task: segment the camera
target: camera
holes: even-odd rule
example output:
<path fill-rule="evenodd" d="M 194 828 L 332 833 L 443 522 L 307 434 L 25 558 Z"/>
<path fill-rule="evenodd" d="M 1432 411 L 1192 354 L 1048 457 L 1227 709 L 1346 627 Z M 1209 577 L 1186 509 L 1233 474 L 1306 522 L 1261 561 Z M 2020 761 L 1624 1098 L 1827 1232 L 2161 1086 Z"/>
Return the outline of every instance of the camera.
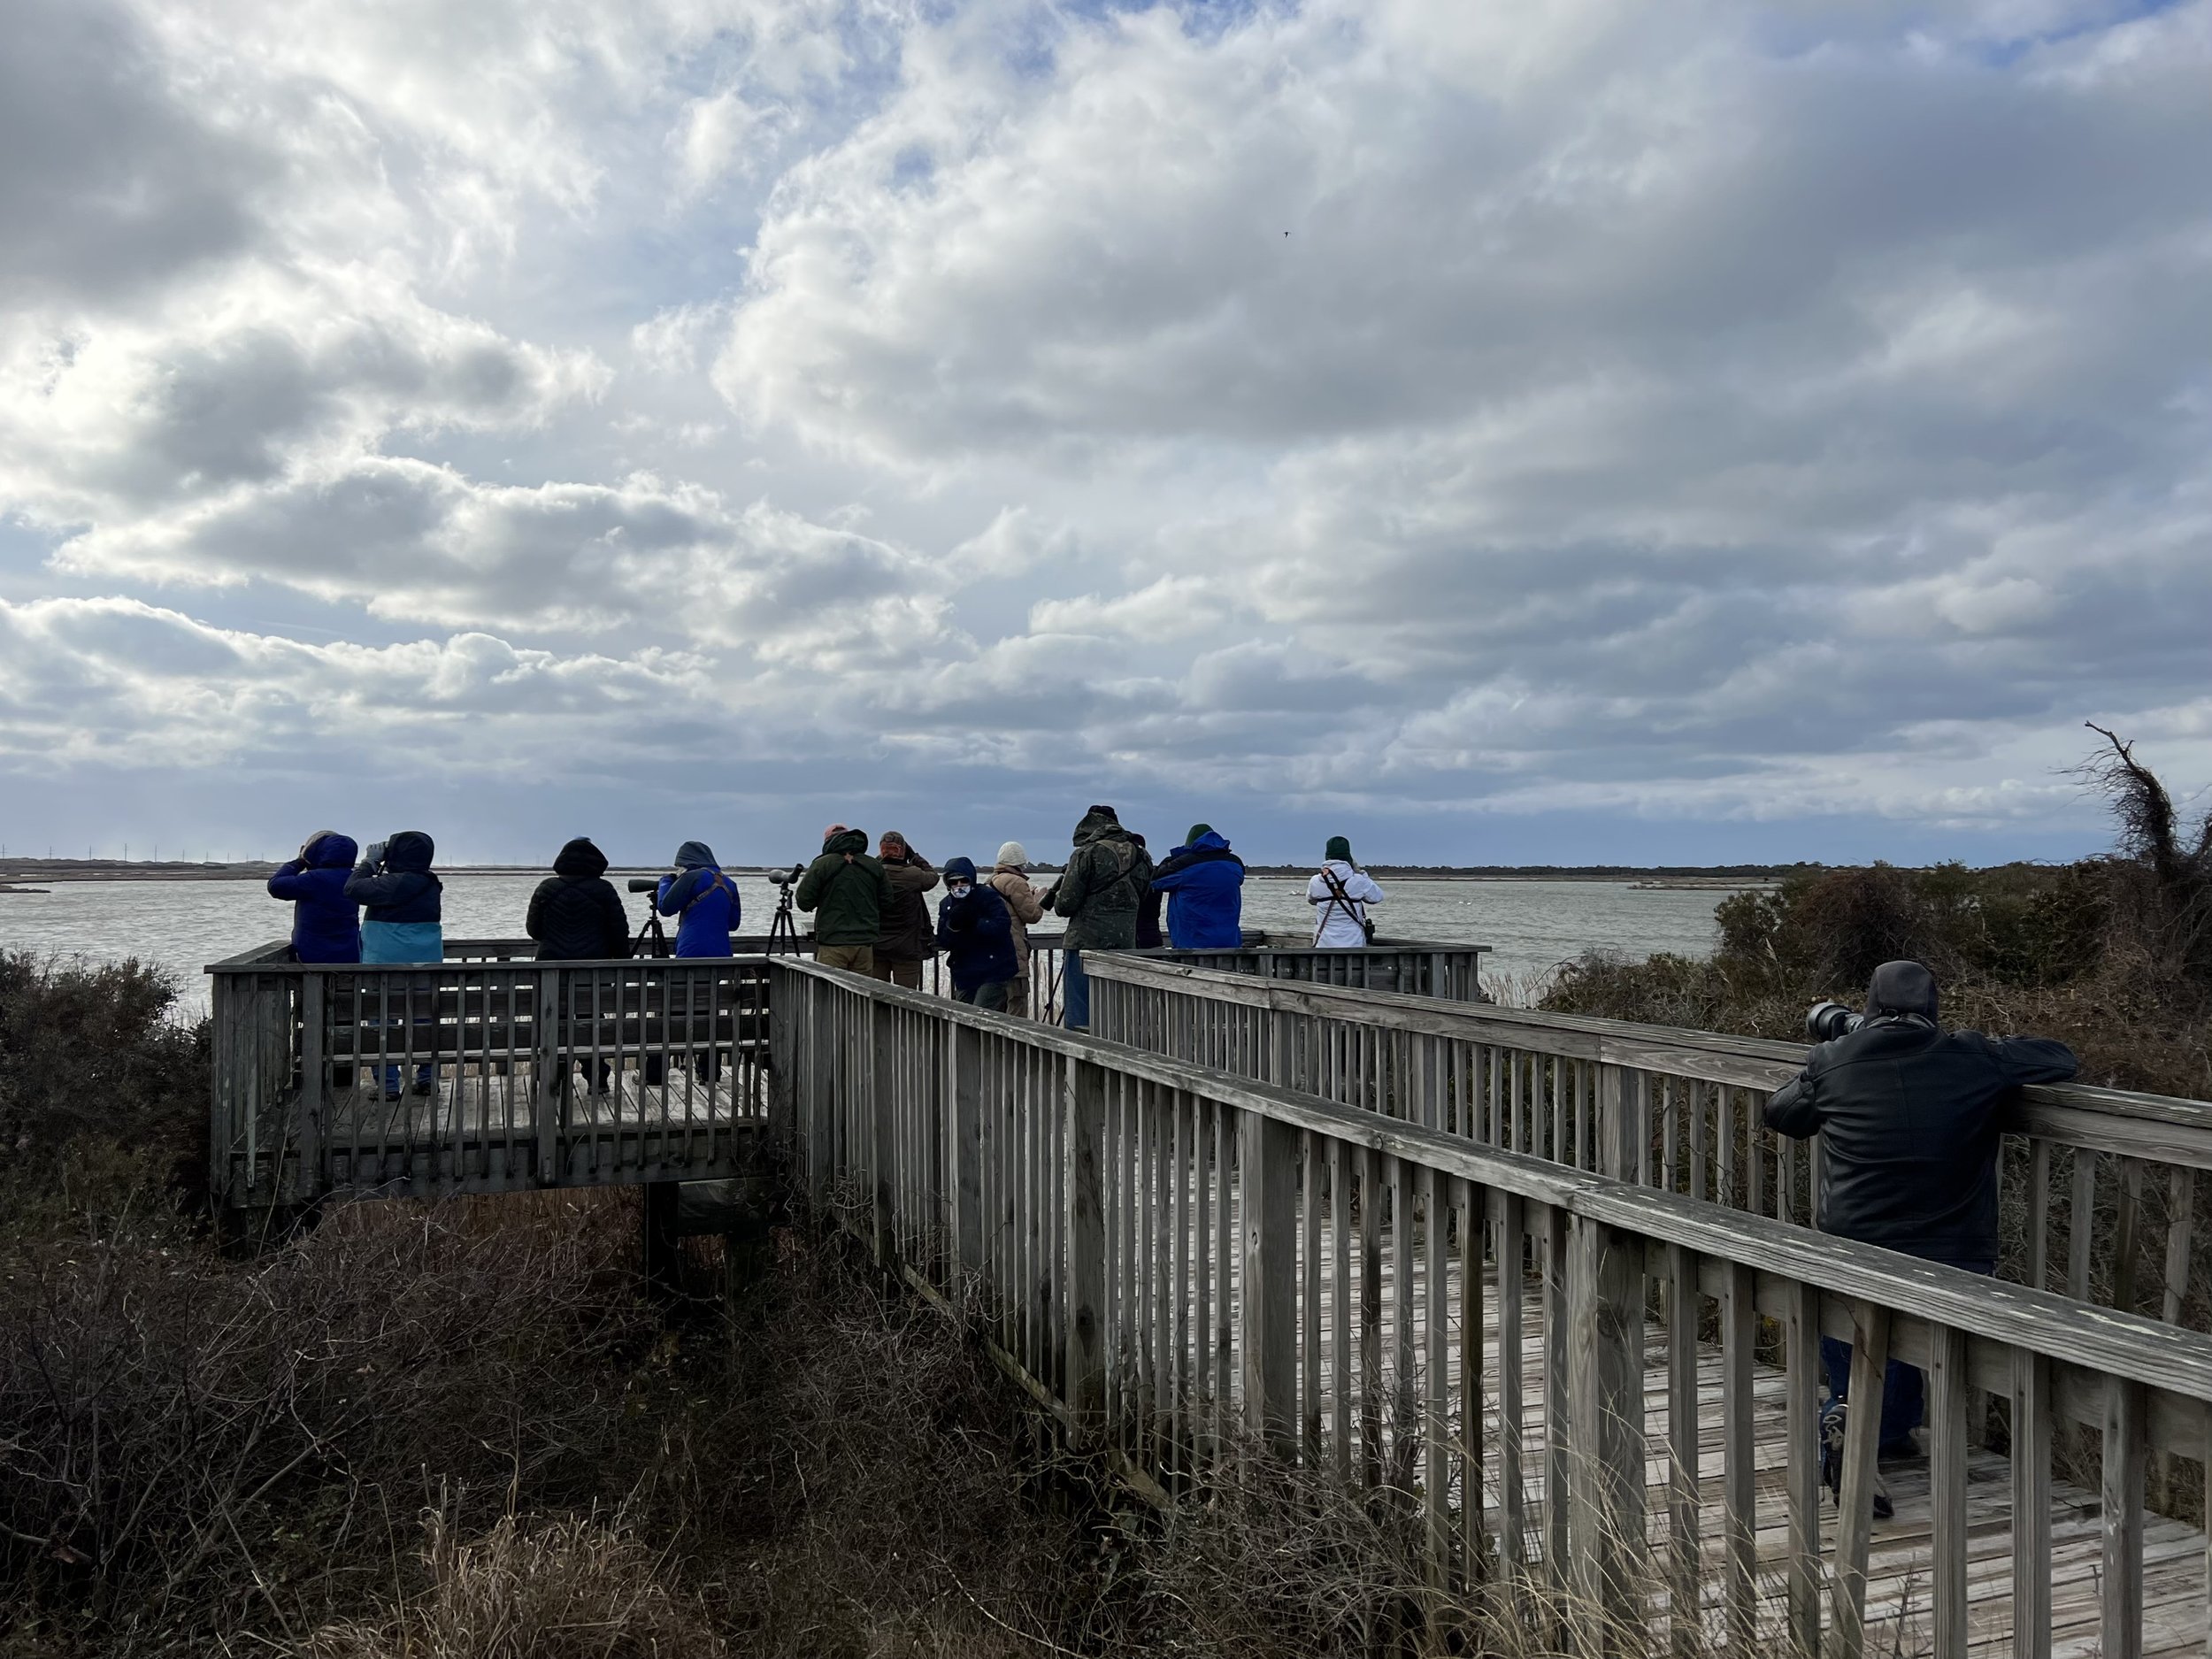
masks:
<path fill-rule="evenodd" d="M 1806 1017 L 1806 1031 L 1811 1041 L 1817 1043 L 1833 1041 L 1858 1029 L 1866 1022 L 1864 1015 L 1842 1004 L 1831 1001 L 1824 1001 L 1812 1005 Z"/>
<path fill-rule="evenodd" d="M 633 893 L 655 893 L 657 889 L 660 878 L 656 877 L 629 878 L 626 882 L 627 890 Z"/>
<path fill-rule="evenodd" d="M 803 878 L 805 867 L 803 864 L 795 864 L 787 870 L 775 870 L 765 872 L 765 879 L 780 887 L 787 887 Z"/>

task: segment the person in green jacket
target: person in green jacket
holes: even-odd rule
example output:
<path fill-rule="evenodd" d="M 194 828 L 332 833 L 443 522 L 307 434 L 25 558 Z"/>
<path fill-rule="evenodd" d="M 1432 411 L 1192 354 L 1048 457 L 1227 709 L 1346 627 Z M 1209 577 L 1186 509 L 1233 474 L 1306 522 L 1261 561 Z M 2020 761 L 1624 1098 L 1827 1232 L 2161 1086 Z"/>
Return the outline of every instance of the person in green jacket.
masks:
<path fill-rule="evenodd" d="M 867 853 L 868 839 L 864 831 L 833 824 L 825 832 L 822 852 L 810 866 L 797 887 L 794 901 L 800 911 L 818 912 L 815 924 L 816 959 L 821 965 L 872 974 L 875 944 L 881 933 L 883 918 L 892 907 L 893 891 L 881 863 Z"/>
<path fill-rule="evenodd" d="M 1088 982 L 1080 957 L 1085 950 L 1129 949 L 1134 946 L 1141 898 L 1148 891 L 1154 865 L 1140 842 L 1121 825 L 1112 806 L 1094 804 L 1078 825 L 1067 868 L 1043 901 L 1048 908 L 1069 919 L 1064 940 L 1064 1023 L 1069 1029 L 1087 1029 L 1089 1019 Z"/>

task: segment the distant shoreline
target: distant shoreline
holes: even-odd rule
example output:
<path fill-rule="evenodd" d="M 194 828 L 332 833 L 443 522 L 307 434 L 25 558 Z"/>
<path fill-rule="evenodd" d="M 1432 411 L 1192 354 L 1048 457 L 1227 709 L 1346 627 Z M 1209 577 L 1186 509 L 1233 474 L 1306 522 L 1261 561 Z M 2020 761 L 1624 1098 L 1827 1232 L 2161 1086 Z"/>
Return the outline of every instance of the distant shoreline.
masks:
<path fill-rule="evenodd" d="M 1401 881 L 1590 882 L 1660 889 L 1728 890 L 1774 885 L 1790 874 L 1816 866 L 1630 867 L 1626 866 L 1394 866 L 1379 864 L 1365 866 L 1377 879 Z M 0 894 L 41 892 L 44 885 L 83 881 L 266 880 L 275 864 L 254 860 L 216 863 L 0 858 Z M 526 876 L 547 874 L 545 865 L 457 865 L 440 869 L 447 876 Z M 1264 877 L 1297 878 L 1311 874 L 1309 865 L 1252 865 L 1248 873 Z M 731 873 L 760 878 L 790 865 L 736 866 Z M 611 877 L 658 874 L 665 865 L 610 869 Z M 1032 872 L 1045 877 L 1058 873 L 1057 865 L 1031 865 Z"/>

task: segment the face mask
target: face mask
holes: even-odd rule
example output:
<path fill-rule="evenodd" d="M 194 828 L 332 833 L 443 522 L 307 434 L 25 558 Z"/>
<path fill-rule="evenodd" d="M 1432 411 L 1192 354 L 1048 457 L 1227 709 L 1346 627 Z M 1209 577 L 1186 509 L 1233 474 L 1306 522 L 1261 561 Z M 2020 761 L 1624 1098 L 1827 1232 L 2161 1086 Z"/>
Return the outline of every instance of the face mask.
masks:
<path fill-rule="evenodd" d="M 972 891 L 973 884 L 966 879 L 956 879 L 948 883 L 949 895 L 956 896 Z"/>

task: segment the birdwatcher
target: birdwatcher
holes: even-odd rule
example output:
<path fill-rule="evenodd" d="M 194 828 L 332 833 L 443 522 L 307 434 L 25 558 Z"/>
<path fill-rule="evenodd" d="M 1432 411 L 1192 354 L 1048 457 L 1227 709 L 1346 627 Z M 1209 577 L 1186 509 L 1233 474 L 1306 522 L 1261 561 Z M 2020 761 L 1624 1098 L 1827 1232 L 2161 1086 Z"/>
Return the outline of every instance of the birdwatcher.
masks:
<path fill-rule="evenodd" d="M 672 870 L 658 880 L 653 903 L 659 915 L 680 917 L 672 954 L 678 957 L 727 957 L 733 954 L 729 935 L 741 926 L 741 904 L 735 886 L 719 867 L 711 849 L 703 841 L 686 841 L 677 849 Z"/>
<path fill-rule="evenodd" d="M 1246 868 L 1225 839 L 1206 823 L 1192 825 L 1184 841 L 1157 869 L 1151 886 L 1166 895 L 1166 942 L 1175 949 L 1240 948 L 1243 941 L 1240 927 L 1241 889 Z"/>
<path fill-rule="evenodd" d="M 319 830 L 303 841 L 297 856 L 280 864 L 267 880 L 270 896 L 293 903 L 294 910 L 291 941 L 295 959 L 303 963 L 359 963 L 362 955 L 358 904 L 345 895 L 358 848 L 353 839 L 334 830 Z"/>
<path fill-rule="evenodd" d="M 891 900 L 884 908 L 880 931 L 876 940 L 871 972 L 877 979 L 910 989 L 920 989 L 922 964 L 936 952 L 936 931 L 925 895 L 939 885 L 940 874 L 896 830 L 887 830 L 879 837 L 878 856 L 890 889 Z"/>
<path fill-rule="evenodd" d="M 1018 961 L 1018 972 L 1009 988 L 1006 1012 L 1026 1018 L 1029 1013 L 1029 969 L 1031 952 L 1027 926 L 1041 920 L 1045 913 L 1038 894 L 1025 873 L 1029 861 L 1025 846 L 1010 840 L 1000 846 L 988 882 L 1006 902 L 1011 920 L 1011 933 Z"/>
<path fill-rule="evenodd" d="M 365 905 L 360 961 L 365 964 L 438 964 L 443 961 L 442 916 L 442 882 L 434 871 L 434 842 L 426 833 L 409 830 L 370 844 L 343 888 L 346 899 Z M 428 1096 L 434 1090 L 436 1074 L 435 1050 L 439 1025 L 434 1017 L 435 974 L 411 975 L 406 994 L 409 1014 L 385 1018 L 385 1027 L 407 1031 L 403 1047 L 419 1054 L 426 1048 L 432 1057 L 418 1064 L 412 1084 L 414 1094 Z M 384 1067 L 383 1091 L 388 1101 L 400 1096 L 400 1064 L 392 1062 Z M 419 994 L 433 1013 L 419 1014 L 413 1005 Z"/>
<path fill-rule="evenodd" d="M 799 910 L 815 914 L 816 960 L 823 965 L 872 975 L 875 944 L 881 933 L 883 916 L 891 909 L 892 889 L 880 863 L 868 854 L 865 832 L 834 823 L 824 832 L 821 852 L 806 871 L 795 891 L 794 902 Z"/>
<path fill-rule="evenodd" d="M 627 916 L 619 894 L 604 877 L 609 861 L 588 836 L 567 841 L 553 861 L 552 872 L 534 889 L 526 911 L 526 932 L 537 944 L 537 962 L 591 961 L 626 958 L 631 954 Z M 571 1019 L 590 1019 L 598 1007 L 591 978 L 569 976 L 565 982 Z M 603 1095 L 611 1091 L 611 1063 L 603 1056 L 597 1062 L 593 1079 L 595 1093 Z M 594 1071 L 588 1051 L 577 1054 L 576 1065 Z"/>
<path fill-rule="evenodd" d="M 2070 1080 L 2078 1070 L 2073 1052 L 2059 1041 L 1941 1029 L 1936 976 L 1922 963 L 1886 962 L 1873 971 L 1861 1015 L 1832 1003 L 1817 1004 L 1808 1018 L 1809 1033 L 1818 1039 L 1800 1073 L 1771 1095 L 1763 1113 L 1768 1128 L 1795 1139 L 1820 1137 L 1824 1152 L 1816 1225 L 1824 1232 L 1985 1276 L 1994 1272 L 1999 1252 L 1996 1164 L 2002 1119 L 2024 1085 Z M 1924 1389 L 1920 1370 L 1891 1360 L 1886 1368 L 1878 1456 L 1890 1461 L 1917 1456 Z M 1821 1351 L 1829 1389 L 1822 1417 L 1824 1462 L 1832 1486 L 1838 1485 L 1852 1348 L 1839 1340 L 1823 1337 Z M 1889 1514 L 1887 1496 L 1877 1491 L 1875 1513 Z"/>
<path fill-rule="evenodd" d="M 1315 948 L 1363 948 L 1372 943 L 1374 932 L 1369 909 L 1385 899 L 1382 888 L 1354 864 L 1348 838 L 1338 834 L 1326 840 L 1324 867 L 1310 880 L 1306 902 L 1316 908 Z"/>
<path fill-rule="evenodd" d="M 1003 897 L 993 886 L 979 882 L 972 860 L 956 856 L 945 866 L 946 896 L 940 902 L 936 938 L 945 952 L 955 998 L 988 1010 L 1004 1011 L 1018 965 L 1012 941 L 1010 913 Z"/>
<path fill-rule="evenodd" d="M 1088 1029 L 1090 989 L 1081 957 L 1085 950 L 1130 949 L 1134 944 L 1141 901 L 1150 887 L 1152 863 L 1110 805 L 1094 804 L 1073 832 L 1073 849 L 1064 873 L 1046 895 L 1045 903 L 1068 921 L 1064 939 L 1063 1024 L 1069 1029 Z"/>

